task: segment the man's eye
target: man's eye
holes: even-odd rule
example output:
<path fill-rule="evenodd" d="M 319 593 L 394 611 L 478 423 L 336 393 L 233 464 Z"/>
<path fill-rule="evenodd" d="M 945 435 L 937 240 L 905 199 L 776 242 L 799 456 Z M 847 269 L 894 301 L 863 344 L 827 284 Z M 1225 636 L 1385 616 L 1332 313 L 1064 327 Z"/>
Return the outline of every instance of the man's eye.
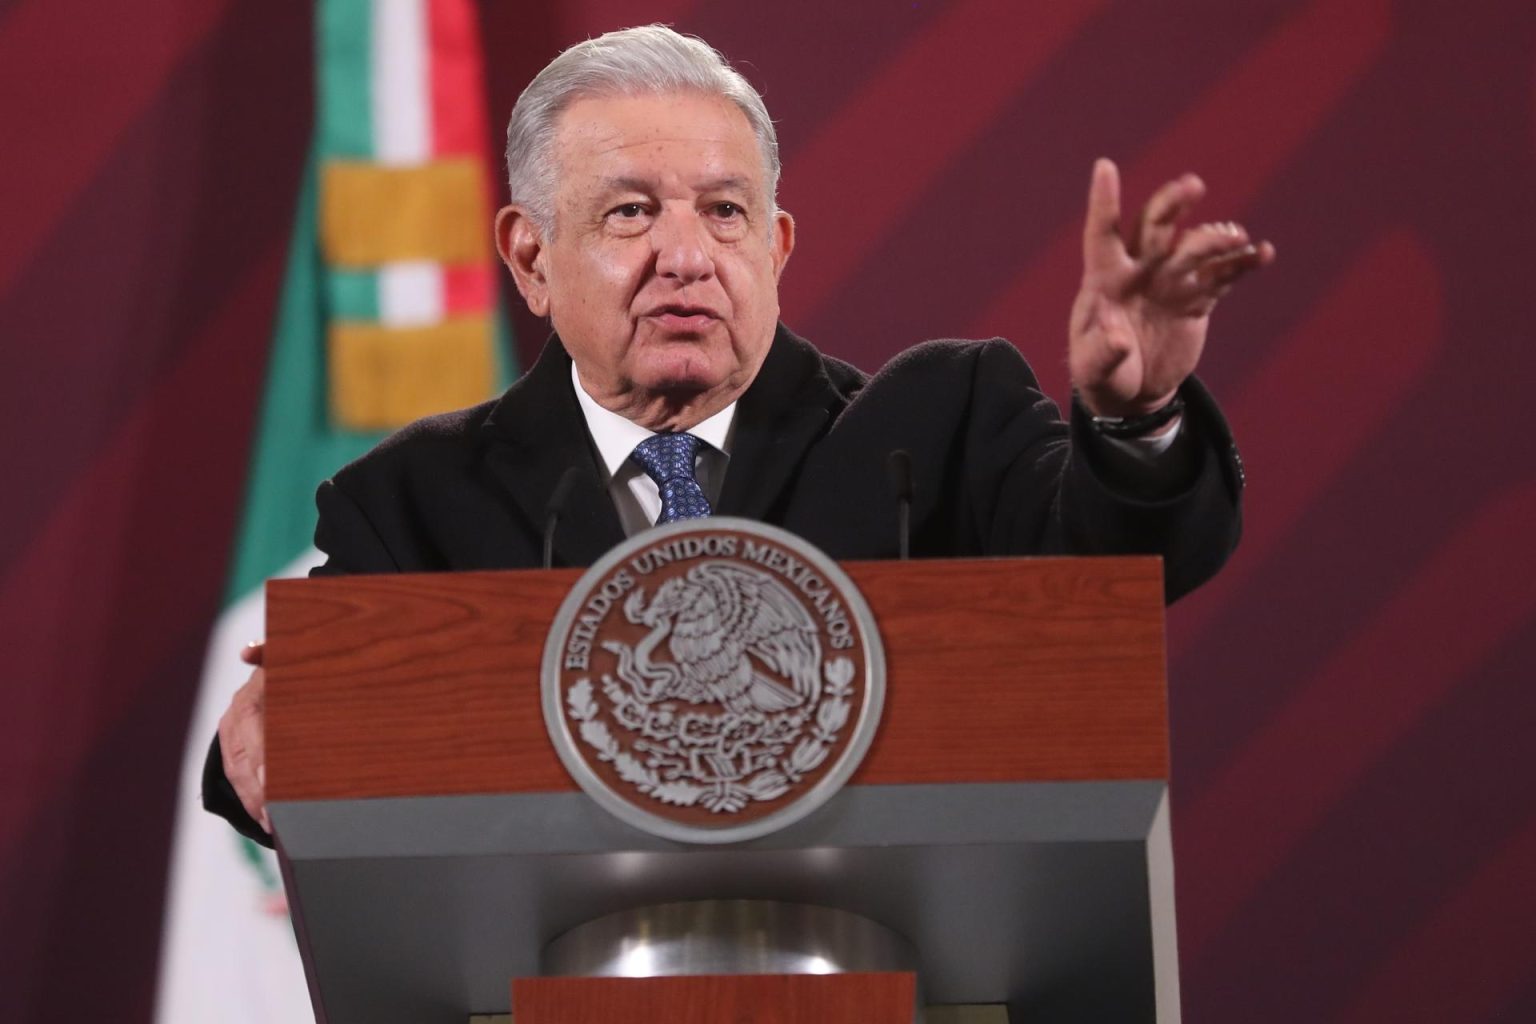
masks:
<path fill-rule="evenodd" d="M 631 219 L 637 218 L 643 215 L 644 211 L 644 207 L 638 203 L 626 203 L 615 208 L 612 213 L 622 218 Z"/>
<path fill-rule="evenodd" d="M 726 219 L 730 219 L 741 216 L 744 212 L 743 208 L 732 202 L 722 202 L 715 204 L 714 209 L 716 216 Z"/>

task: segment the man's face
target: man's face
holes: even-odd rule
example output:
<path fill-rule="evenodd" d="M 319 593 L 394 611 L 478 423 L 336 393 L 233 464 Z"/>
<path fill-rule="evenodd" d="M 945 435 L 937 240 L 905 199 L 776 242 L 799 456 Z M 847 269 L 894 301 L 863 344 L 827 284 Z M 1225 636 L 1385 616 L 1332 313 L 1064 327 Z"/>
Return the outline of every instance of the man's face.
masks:
<path fill-rule="evenodd" d="M 666 425 L 680 407 L 711 414 L 739 395 L 756 375 L 773 337 L 778 315 L 777 281 L 794 241 L 789 215 L 772 210 L 761 151 L 744 115 L 728 99 L 687 94 L 583 99 L 569 106 L 559 121 L 555 150 L 558 172 L 553 234 L 538 239 L 528 274 L 518 274 L 519 284 L 535 313 L 547 313 L 574 360 L 585 388 L 604 405 L 651 426 Z"/>

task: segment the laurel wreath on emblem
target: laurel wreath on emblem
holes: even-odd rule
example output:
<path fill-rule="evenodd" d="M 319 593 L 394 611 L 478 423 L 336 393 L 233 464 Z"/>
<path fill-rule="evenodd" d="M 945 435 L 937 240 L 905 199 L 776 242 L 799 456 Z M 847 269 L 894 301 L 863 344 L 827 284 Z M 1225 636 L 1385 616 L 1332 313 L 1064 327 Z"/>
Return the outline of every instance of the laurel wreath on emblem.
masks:
<path fill-rule="evenodd" d="M 583 742 L 639 792 L 670 806 L 702 806 L 714 813 L 737 813 L 751 802 L 775 800 L 823 764 L 837 743 L 851 713 L 855 663 L 844 655 L 822 662 L 817 624 L 788 590 L 768 573 L 730 562 L 705 562 L 662 584 L 648 602 L 641 587 L 625 601 L 624 612 L 630 622 L 648 627 L 648 635 L 632 646 L 611 640 L 602 645 L 617 656 L 617 671 L 601 675 L 601 687 L 614 720 L 639 738 L 627 749 L 604 722 L 592 678 L 580 678 L 566 690 L 566 708 Z M 654 656 L 664 641 L 671 661 Z"/>

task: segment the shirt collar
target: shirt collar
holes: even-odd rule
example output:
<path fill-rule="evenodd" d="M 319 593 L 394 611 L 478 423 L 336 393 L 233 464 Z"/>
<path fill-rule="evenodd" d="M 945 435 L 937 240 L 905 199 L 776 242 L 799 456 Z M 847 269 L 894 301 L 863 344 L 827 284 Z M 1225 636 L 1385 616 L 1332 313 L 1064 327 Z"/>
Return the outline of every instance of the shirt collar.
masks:
<path fill-rule="evenodd" d="M 584 390 L 573 361 L 571 369 L 572 384 L 587 427 L 608 475 L 617 476 L 636 446 L 656 433 L 647 429 L 624 417 L 601 406 Z M 688 432 L 723 454 L 729 455 L 731 434 L 737 403 L 733 401 L 719 412 L 691 428 Z"/>

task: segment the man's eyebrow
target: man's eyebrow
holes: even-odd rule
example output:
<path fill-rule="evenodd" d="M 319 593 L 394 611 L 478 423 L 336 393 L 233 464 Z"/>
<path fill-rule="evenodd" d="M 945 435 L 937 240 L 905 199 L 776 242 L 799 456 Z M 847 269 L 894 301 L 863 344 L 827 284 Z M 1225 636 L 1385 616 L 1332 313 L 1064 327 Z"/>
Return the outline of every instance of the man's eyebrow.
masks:
<path fill-rule="evenodd" d="M 743 191 L 750 191 L 752 185 L 748 179 L 737 176 L 728 176 L 711 180 L 703 183 L 698 190 L 702 192 Z"/>
<path fill-rule="evenodd" d="M 639 177 L 621 175 L 603 178 L 601 183 L 604 193 L 623 192 L 638 192 L 648 194 L 654 190 L 654 183 Z M 696 187 L 696 191 L 703 193 L 729 191 L 745 192 L 750 191 L 752 186 L 749 179 L 739 176 L 726 176 L 702 182 Z"/>
<path fill-rule="evenodd" d="M 652 183 L 640 178 L 631 176 L 615 176 L 602 179 L 602 187 L 605 192 L 634 192 L 649 193 L 653 187 Z"/>

